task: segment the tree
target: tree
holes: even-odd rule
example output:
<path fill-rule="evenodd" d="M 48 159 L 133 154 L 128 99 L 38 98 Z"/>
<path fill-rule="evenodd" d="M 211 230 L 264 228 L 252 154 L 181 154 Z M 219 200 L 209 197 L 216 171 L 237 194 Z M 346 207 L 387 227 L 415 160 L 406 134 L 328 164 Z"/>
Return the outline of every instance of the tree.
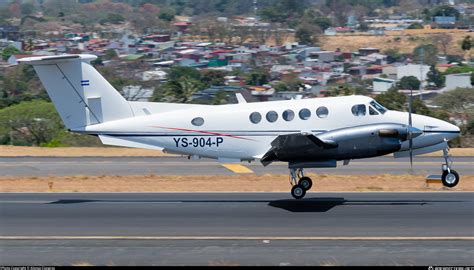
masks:
<path fill-rule="evenodd" d="M 201 80 L 201 81 L 206 87 L 213 86 L 221 86 L 225 85 L 225 79 L 226 73 L 222 71 L 212 70 L 207 70 L 202 73 Z"/>
<path fill-rule="evenodd" d="M 201 76 L 202 76 L 200 72 L 194 68 L 189 67 L 177 66 L 172 66 L 168 74 L 168 79 L 171 81 L 179 81 L 181 77 L 185 77 L 190 78 L 196 80 L 201 80 Z"/>
<path fill-rule="evenodd" d="M 459 11 L 455 8 L 451 6 L 447 5 L 442 5 L 434 8 L 431 13 L 433 17 L 436 16 L 452 16 L 457 18 L 458 20 L 460 16 L 460 15 Z"/>
<path fill-rule="evenodd" d="M 329 88 L 326 95 L 332 97 L 339 96 L 360 95 L 366 95 L 369 93 L 368 92 L 365 88 L 361 87 L 357 87 L 349 84 L 343 84 L 341 85 L 337 85 L 339 86 Z"/>
<path fill-rule="evenodd" d="M 295 33 L 295 36 L 297 40 L 300 44 L 307 45 L 314 45 L 318 42 L 317 37 L 315 34 L 318 32 L 313 25 L 309 24 L 310 23 L 303 22 L 297 29 Z"/>
<path fill-rule="evenodd" d="M 378 102 L 390 110 L 396 110 L 401 111 L 404 109 L 404 105 L 407 101 L 407 99 L 405 95 L 399 92 L 396 88 L 391 88 L 393 89 L 390 89 L 386 92 L 375 97 L 376 101 Z"/>
<path fill-rule="evenodd" d="M 316 17 L 314 20 L 314 24 L 316 24 L 323 31 L 332 26 L 332 24 L 331 20 L 327 17 Z"/>
<path fill-rule="evenodd" d="M 202 90 L 204 88 L 200 81 L 187 77 L 181 77 L 178 81 L 174 80 L 171 80 L 164 84 L 164 92 L 167 98 L 172 102 L 184 103 L 188 103 L 191 99 L 192 95 L 198 91 Z"/>
<path fill-rule="evenodd" d="M 158 17 L 163 20 L 169 22 L 173 21 L 176 14 L 176 11 L 174 9 L 170 8 L 164 8 L 159 12 Z"/>
<path fill-rule="evenodd" d="M 268 83 L 269 81 L 269 77 L 267 73 L 263 70 L 254 70 L 254 71 L 249 74 L 248 74 L 246 82 L 248 84 L 246 85 L 261 86 Z"/>
<path fill-rule="evenodd" d="M 423 63 L 431 66 L 436 64 L 438 60 L 438 51 L 437 47 L 432 44 L 425 44 L 417 47 L 413 50 L 413 58 L 415 62 L 419 63 L 423 62 Z"/>
<path fill-rule="evenodd" d="M 444 55 L 446 56 L 447 55 L 447 51 L 449 47 L 449 46 L 453 39 L 452 35 L 445 33 L 441 33 L 443 34 L 438 34 L 433 38 L 434 42 L 438 44 L 439 48 L 440 46 L 442 50 Z"/>
<path fill-rule="evenodd" d="M 474 111 L 474 107 L 471 105 L 474 104 L 474 93 L 471 88 L 457 88 L 457 89 L 450 91 L 444 93 L 437 96 L 434 100 L 435 104 L 442 106 L 446 111 L 453 113 L 460 114 L 466 119 L 472 118 Z"/>
<path fill-rule="evenodd" d="M 41 101 L 32 101 L 28 102 L 25 102 L 0 110 L 0 137 L 3 137 L 2 141 L 8 141 L 11 137 L 12 141 L 9 143 L 24 145 L 37 145 L 37 146 L 50 141 L 63 129 L 62 123 L 52 103 Z"/>
<path fill-rule="evenodd" d="M 402 78 L 398 84 L 398 86 L 400 89 L 413 90 L 418 90 L 420 87 L 421 83 L 416 76 L 406 76 Z"/>
<path fill-rule="evenodd" d="M 423 24 L 422 24 L 418 22 L 415 22 L 411 24 L 408 27 L 408 29 L 422 29 L 424 28 Z"/>
<path fill-rule="evenodd" d="M 461 46 L 462 50 L 466 52 L 466 51 L 470 51 L 472 47 L 473 42 L 471 38 L 471 36 L 466 36 L 463 40 Z"/>
<path fill-rule="evenodd" d="M 427 81 L 434 84 L 438 87 L 442 87 L 443 86 L 445 82 L 445 78 L 442 74 L 442 73 L 437 70 L 435 66 L 432 66 L 431 65 L 430 70 L 427 75 Z"/>
<path fill-rule="evenodd" d="M 387 55 L 387 59 L 389 63 L 397 62 L 401 60 L 402 60 L 403 57 L 398 48 L 392 48 L 384 51 L 384 54 Z"/>
<path fill-rule="evenodd" d="M 2 50 L 2 59 L 5 61 L 7 61 L 11 55 L 19 54 L 22 52 L 16 48 L 12 46 L 9 46 Z"/>

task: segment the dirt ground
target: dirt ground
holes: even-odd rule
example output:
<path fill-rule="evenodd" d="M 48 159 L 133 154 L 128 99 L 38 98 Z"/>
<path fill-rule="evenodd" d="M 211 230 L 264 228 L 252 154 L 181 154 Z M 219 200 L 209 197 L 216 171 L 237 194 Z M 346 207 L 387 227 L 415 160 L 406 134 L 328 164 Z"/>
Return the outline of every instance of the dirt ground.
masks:
<path fill-rule="evenodd" d="M 343 51 L 356 51 L 360 48 L 371 47 L 379 48 L 382 52 L 387 49 L 398 48 L 401 53 L 412 53 L 414 48 L 421 44 L 430 43 L 436 36 L 436 34 L 400 34 L 396 35 L 375 36 L 349 35 L 325 36 L 320 38 L 321 46 L 323 49 L 332 50 L 339 48 Z M 460 43 L 465 36 L 469 36 L 474 37 L 474 34 L 469 32 L 458 32 L 456 33 L 450 33 L 452 40 L 448 48 L 448 54 L 453 54 L 464 55 L 464 53 L 461 49 Z"/>
<path fill-rule="evenodd" d="M 0 177 L 0 192 L 286 192 L 290 190 L 288 175 L 274 175 L 268 174 L 264 175 L 208 176 L 158 176 L 154 175 L 142 176 L 77 176 L 55 177 L 30 177 L 26 178 L 12 177 Z M 398 175 L 346 176 L 338 175 L 310 175 L 314 182 L 313 191 L 320 192 L 368 192 L 417 191 L 421 192 L 444 191 L 474 191 L 474 175 L 462 176 L 459 186 L 453 189 L 446 189 L 439 183 L 427 184 L 424 176 Z"/>
<path fill-rule="evenodd" d="M 89 157 L 93 156 L 106 157 L 150 157 L 173 156 L 160 151 L 139 149 L 103 147 L 83 147 L 51 148 L 31 147 L 9 146 L 0 146 L 0 157 Z M 474 148 L 458 148 L 454 149 L 451 149 L 451 155 L 456 156 L 474 156 Z M 442 152 L 437 152 L 426 155 L 429 156 L 442 156 Z"/>

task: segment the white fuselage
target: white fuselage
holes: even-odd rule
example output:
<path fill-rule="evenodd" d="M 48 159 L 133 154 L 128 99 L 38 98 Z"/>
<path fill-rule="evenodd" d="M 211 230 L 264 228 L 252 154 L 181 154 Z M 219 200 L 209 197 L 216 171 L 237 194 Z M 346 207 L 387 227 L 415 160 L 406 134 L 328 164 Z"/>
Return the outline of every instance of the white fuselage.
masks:
<path fill-rule="evenodd" d="M 375 109 L 371 103 L 373 99 L 361 96 L 340 97 L 254 103 L 249 103 L 213 106 L 192 106 L 188 108 L 178 104 L 175 108 L 168 106 L 165 112 L 154 112 L 126 119 L 88 126 L 83 130 L 74 131 L 94 134 L 98 134 L 105 144 L 155 149 L 163 149 L 168 152 L 193 156 L 223 159 L 252 160 L 260 158 L 269 150 L 271 142 L 280 135 L 293 133 L 310 132 L 316 135 L 325 132 L 345 128 L 381 123 L 387 123 L 408 124 L 408 113 L 388 110 L 383 113 Z M 414 149 L 425 148 L 451 140 L 459 135 L 459 128 L 449 123 L 429 117 L 413 114 L 413 126 L 425 132 L 420 136 L 414 139 L 413 145 Z M 352 109 L 356 105 L 365 105 L 366 115 L 356 115 Z M 271 111 L 277 112 L 278 120 L 272 122 L 266 119 L 266 114 Z M 249 116 L 257 111 L 261 116 L 261 121 L 257 123 L 252 123 Z M 318 116 L 316 111 L 322 107 L 327 108 L 328 114 L 323 113 Z M 408 143 L 404 142 L 400 151 L 408 150 Z M 141 108 L 138 103 L 134 109 L 137 115 Z M 283 113 L 289 109 L 295 114 L 292 119 L 291 112 Z M 304 108 L 310 111 L 309 118 L 306 110 L 299 115 Z M 285 120 L 284 115 L 291 121 Z"/>

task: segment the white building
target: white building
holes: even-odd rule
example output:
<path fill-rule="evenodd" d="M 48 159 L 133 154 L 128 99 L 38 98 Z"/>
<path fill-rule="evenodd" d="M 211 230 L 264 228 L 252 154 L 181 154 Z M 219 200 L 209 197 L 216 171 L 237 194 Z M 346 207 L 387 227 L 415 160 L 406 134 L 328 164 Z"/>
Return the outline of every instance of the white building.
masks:
<path fill-rule="evenodd" d="M 398 66 L 397 69 L 397 80 L 401 80 L 404 77 L 413 76 L 417 78 L 417 79 L 421 81 L 425 81 L 427 79 L 427 75 L 430 70 L 430 66 L 426 65 L 420 66 L 422 65 L 414 64 L 407 64 L 409 65 Z"/>
<path fill-rule="evenodd" d="M 142 76 L 142 80 L 145 81 L 159 81 L 166 80 L 167 76 L 167 73 L 163 71 L 159 70 L 152 70 L 150 71 L 145 71 Z"/>
<path fill-rule="evenodd" d="M 385 92 L 387 91 L 395 85 L 396 81 L 391 79 L 383 78 L 374 78 L 373 81 L 373 91 L 376 92 Z"/>
<path fill-rule="evenodd" d="M 472 88 L 471 79 L 471 73 L 462 73 L 460 74 L 454 74 L 446 75 L 446 77 L 445 88 L 441 89 L 444 91 L 448 91 L 453 90 L 457 88 Z"/>

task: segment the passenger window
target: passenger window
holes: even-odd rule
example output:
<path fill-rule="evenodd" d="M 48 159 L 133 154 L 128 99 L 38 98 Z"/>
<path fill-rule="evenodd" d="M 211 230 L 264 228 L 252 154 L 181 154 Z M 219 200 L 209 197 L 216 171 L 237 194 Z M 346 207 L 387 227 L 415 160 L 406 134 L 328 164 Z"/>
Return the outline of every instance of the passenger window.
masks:
<path fill-rule="evenodd" d="M 283 112 L 283 119 L 286 121 L 292 121 L 294 119 L 295 115 L 295 113 L 291 110 L 287 110 Z"/>
<path fill-rule="evenodd" d="M 354 116 L 365 116 L 366 114 L 366 106 L 362 104 L 358 105 L 356 105 L 352 107 L 352 112 Z"/>
<path fill-rule="evenodd" d="M 272 123 L 277 121 L 278 119 L 278 113 L 274 111 L 271 111 L 267 113 L 266 118 L 268 121 Z"/>
<path fill-rule="evenodd" d="M 325 107 L 321 107 L 317 109 L 316 113 L 319 118 L 327 118 L 329 113 L 328 109 Z"/>
<path fill-rule="evenodd" d="M 369 114 L 372 115 L 379 115 L 379 114 L 373 107 L 369 106 Z"/>
<path fill-rule="evenodd" d="M 300 109 L 299 116 L 302 120 L 308 120 L 311 116 L 311 111 L 308 109 L 302 109 L 301 111 Z"/>
<path fill-rule="evenodd" d="M 257 112 L 255 112 L 251 114 L 249 118 L 250 120 L 253 124 L 257 124 L 261 122 L 262 118 L 261 114 Z"/>
<path fill-rule="evenodd" d="M 194 118 L 191 122 L 194 126 L 202 126 L 204 123 L 204 119 L 200 117 L 196 117 L 198 118 Z"/>

